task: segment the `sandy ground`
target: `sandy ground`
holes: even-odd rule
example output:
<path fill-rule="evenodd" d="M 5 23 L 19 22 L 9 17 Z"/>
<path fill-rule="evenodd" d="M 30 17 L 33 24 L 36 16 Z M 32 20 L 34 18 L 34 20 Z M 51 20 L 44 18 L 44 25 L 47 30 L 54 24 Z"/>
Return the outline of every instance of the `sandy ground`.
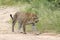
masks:
<path fill-rule="evenodd" d="M 51 36 L 44 34 L 46 35 L 38 35 L 26 34 L 0 34 L 0 40 L 60 40 L 60 37 L 56 36 Z"/>
<path fill-rule="evenodd" d="M 8 21 L 10 20 L 10 15 L 9 17 L 10 13 L 13 14 L 17 11 L 18 11 L 18 9 L 14 7 L 12 7 L 2 8 L 1 6 L 0 11 L 0 40 L 60 40 L 60 34 L 56 34 L 46 33 L 38 35 L 30 34 L 31 33 L 24 34 L 13 32 L 15 33 L 11 32 L 11 23 L 10 25 Z"/>

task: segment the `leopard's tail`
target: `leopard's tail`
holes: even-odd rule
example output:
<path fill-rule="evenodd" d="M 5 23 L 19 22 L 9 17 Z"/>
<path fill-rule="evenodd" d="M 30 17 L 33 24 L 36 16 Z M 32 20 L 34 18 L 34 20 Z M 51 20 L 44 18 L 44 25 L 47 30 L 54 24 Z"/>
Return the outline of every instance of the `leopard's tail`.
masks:
<path fill-rule="evenodd" d="M 10 16 L 12 19 L 13 20 L 12 14 L 10 14 Z"/>

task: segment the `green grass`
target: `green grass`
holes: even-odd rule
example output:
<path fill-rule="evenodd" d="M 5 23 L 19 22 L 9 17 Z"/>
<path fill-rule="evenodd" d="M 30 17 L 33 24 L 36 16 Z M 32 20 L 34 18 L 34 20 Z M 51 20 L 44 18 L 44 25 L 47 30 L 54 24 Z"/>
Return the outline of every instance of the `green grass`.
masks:
<path fill-rule="evenodd" d="M 60 33 L 60 17 L 59 14 L 60 16 L 60 11 L 53 11 L 55 12 L 48 11 L 52 13 L 48 13 L 45 11 L 46 12 L 42 11 L 45 13 L 41 13 L 40 17 L 40 21 L 38 25 L 38 29 L 39 27 L 42 28 L 43 32 L 51 32 Z"/>

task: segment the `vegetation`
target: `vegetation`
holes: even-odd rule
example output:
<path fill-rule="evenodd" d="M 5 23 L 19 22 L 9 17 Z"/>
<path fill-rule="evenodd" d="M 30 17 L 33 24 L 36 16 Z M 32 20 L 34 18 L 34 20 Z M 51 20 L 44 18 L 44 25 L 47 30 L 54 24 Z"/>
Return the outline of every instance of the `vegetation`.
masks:
<path fill-rule="evenodd" d="M 34 13 L 38 14 L 40 22 L 39 20 L 39 23 L 37 25 L 38 30 L 40 30 L 42 32 L 53 32 L 60 33 L 60 0 L 0 0 L 0 5 L 14 5 L 19 4 L 17 5 L 24 4 L 29 4 L 31 6 L 28 7 L 27 5 L 26 11 L 32 12 L 36 12 Z"/>

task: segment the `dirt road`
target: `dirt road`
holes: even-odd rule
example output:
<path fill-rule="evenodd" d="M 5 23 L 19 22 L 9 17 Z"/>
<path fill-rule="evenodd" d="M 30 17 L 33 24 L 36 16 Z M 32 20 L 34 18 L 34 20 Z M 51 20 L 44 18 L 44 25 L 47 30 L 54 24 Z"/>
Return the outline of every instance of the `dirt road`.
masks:
<path fill-rule="evenodd" d="M 12 33 L 11 30 L 11 23 L 10 25 L 8 21 L 10 20 L 10 16 L 9 15 L 10 13 L 13 14 L 17 11 L 17 9 L 13 7 L 8 7 L 6 8 L 0 8 L 0 40 L 60 40 L 60 38 L 59 34 L 55 35 L 57 34 L 54 35 L 54 34 L 49 35 L 51 34 L 44 34 L 36 35 L 28 33 L 26 34 L 16 33 Z"/>
<path fill-rule="evenodd" d="M 0 34 L 0 40 L 60 40 L 60 37 L 58 35 L 54 36 L 52 36 L 44 34 L 39 35 L 27 34 Z"/>

